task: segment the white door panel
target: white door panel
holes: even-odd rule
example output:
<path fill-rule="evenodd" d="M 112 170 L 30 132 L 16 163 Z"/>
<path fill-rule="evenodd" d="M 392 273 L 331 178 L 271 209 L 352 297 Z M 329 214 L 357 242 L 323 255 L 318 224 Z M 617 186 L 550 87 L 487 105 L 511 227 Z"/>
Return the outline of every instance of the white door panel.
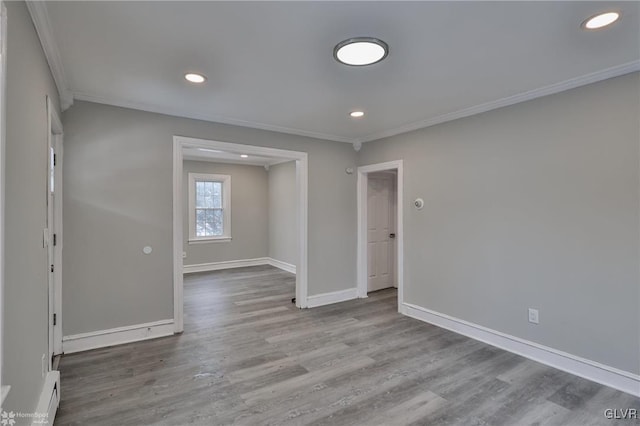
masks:
<path fill-rule="evenodd" d="M 389 235 L 395 232 L 394 216 L 395 180 L 392 174 L 371 174 L 368 178 L 367 208 L 368 252 L 368 291 L 374 291 L 394 286 L 394 267 L 393 262 L 395 250 L 394 240 Z"/>

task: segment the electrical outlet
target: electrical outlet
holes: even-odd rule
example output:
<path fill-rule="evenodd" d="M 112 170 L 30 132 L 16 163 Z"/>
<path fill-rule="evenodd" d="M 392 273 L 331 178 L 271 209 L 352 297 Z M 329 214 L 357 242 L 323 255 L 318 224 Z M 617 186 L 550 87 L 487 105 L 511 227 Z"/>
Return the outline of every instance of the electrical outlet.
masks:
<path fill-rule="evenodd" d="M 528 319 L 530 323 L 537 324 L 539 323 L 539 312 L 537 309 L 529 308 L 528 311 Z"/>

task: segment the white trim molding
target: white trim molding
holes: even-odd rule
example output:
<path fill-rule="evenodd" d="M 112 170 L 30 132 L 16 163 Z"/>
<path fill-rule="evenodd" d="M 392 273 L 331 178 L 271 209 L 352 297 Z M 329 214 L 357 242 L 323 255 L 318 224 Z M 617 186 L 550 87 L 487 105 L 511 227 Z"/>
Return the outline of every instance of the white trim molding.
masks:
<path fill-rule="evenodd" d="M 143 111 L 211 122 L 269 131 L 324 140 L 348 143 L 355 142 L 352 138 L 326 133 L 252 121 L 240 119 L 214 114 L 190 113 L 178 108 L 148 103 L 132 101 L 106 95 L 97 95 L 92 93 L 80 91 L 74 91 L 73 96 L 74 100 L 90 102 Z"/>
<path fill-rule="evenodd" d="M 357 140 L 357 142 L 368 142 L 386 138 L 458 119 L 475 115 L 493 110 L 565 91 L 634 72 L 640 71 L 640 60 L 630 62 L 556 83 L 531 90 L 447 113 L 411 123 L 392 129 L 372 134 Z"/>
<path fill-rule="evenodd" d="M 4 348 L 3 344 L 4 340 L 4 298 L 5 248 L 4 244 L 5 236 L 5 191 L 6 145 L 5 137 L 6 135 L 6 92 L 7 58 L 7 13 L 4 1 L 0 1 L 0 372 L 4 371 Z M 1 396 L 0 407 L 10 390 L 10 386 L 2 382 L 2 374 L 0 374 L 0 384 Z"/>
<path fill-rule="evenodd" d="M 186 274 L 202 272 L 206 272 L 229 269 L 265 265 L 269 265 L 294 274 L 296 273 L 296 266 L 291 264 L 267 257 L 261 257 L 263 258 L 246 259 L 214 262 L 189 265 L 183 265 L 183 273 Z"/>
<path fill-rule="evenodd" d="M 357 174 L 357 296 L 361 298 L 367 298 L 368 284 L 367 263 L 368 259 L 367 250 L 367 220 L 368 215 L 367 208 L 368 174 L 370 173 L 391 170 L 397 170 L 396 213 L 396 236 L 397 246 L 396 257 L 398 300 L 398 310 L 404 301 L 404 226 L 403 222 L 404 212 L 404 203 L 403 199 L 404 189 L 404 183 L 403 160 L 396 160 L 387 162 L 357 167 Z"/>
<path fill-rule="evenodd" d="M 437 326 L 488 344 L 569 373 L 607 386 L 635 396 L 640 397 L 640 376 L 565 352 L 501 332 L 451 316 L 405 302 L 401 308 L 400 312 L 405 315 Z"/>
<path fill-rule="evenodd" d="M 244 154 L 283 159 L 296 161 L 296 205 L 298 238 L 297 243 L 296 276 L 296 306 L 300 308 L 307 308 L 308 250 L 308 158 L 307 152 L 292 151 L 266 147 L 208 140 L 179 136 L 174 136 L 173 141 L 173 256 L 174 318 L 175 333 L 183 332 L 183 281 L 184 277 L 183 254 L 183 216 L 184 212 L 183 175 L 183 158 L 185 149 L 202 148 L 210 150 L 218 150 L 230 153 Z"/>
<path fill-rule="evenodd" d="M 47 373 L 42 389 L 31 424 L 34 426 L 36 425 L 49 424 L 53 425 L 56 412 L 59 406 L 60 398 L 60 375 L 59 371 L 51 371 Z"/>
<path fill-rule="evenodd" d="M 63 336 L 63 352 L 67 354 L 105 347 L 146 340 L 173 335 L 174 333 L 174 319 L 168 319 L 159 321 L 134 325 L 67 336 Z"/>
<path fill-rule="evenodd" d="M 11 387 L 12 386 L 6 385 L 2 385 L 0 389 L 0 408 L 4 403 L 4 402 L 10 391 Z"/>
<path fill-rule="evenodd" d="M 54 356 L 62 353 L 62 337 L 63 332 L 62 327 L 63 318 L 62 311 L 62 297 L 63 275 L 62 255 L 64 246 L 63 217 L 63 179 L 64 157 L 64 135 L 61 133 L 56 135 L 54 142 L 55 148 L 56 163 L 54 173 L 56 196 L 54 206 L 54 212 L 56 240 L 56 244 L 54 247 L 54 255 L 55 275 L 54 282 L 55 286 L 54 297 L 54 311 L 57 315 L 57 323 L 54 327 Z"/>
<path fill-rule="evenodd" d="M 308 307 L 311 308 L 352 300 L 358 298 L 358 291 L 356 287 L 348 289 L 315 295 L 313 295 L 308 297 Z"/>
<path fill-rule="evenodd" d="M 263 265 L 269 265 L 270 263 L 269 258 L 263 257 L 264 258 L 244 259 L 240 260 L 224 261 L 205 263 L 201 264 L 185 265 L 183 267 L 183 273 L 185 274 L 214 271 L 227 269 L 247 267 Z"/>
<path fill-rule="evenodd" d="M 290 273 L 295 274 L 296 274 L 296 265 L 295 265 L 282 261 L 272 258 L 268 258 L 268 262 L 270 265 Z"/>
<path fill-rule="evenodd" d="M 73 95 L 69 87 L 58 46 L 55 40 L 47 8 L 46 1 L 33 1 L 27 0 L 26 4 L 33 22 L 58 91 L 62 111 L 68 109 L 73 103 Z"/>
<path fill-rule="evenodd" d="M 115 97 L 95 94 L 87 92 L 76 91 L 67 96 L 73 103 L 73 99 L 175 116 L 265 130 L 314 138 L 349 143 L 353 144 L 354 149 L 358 151 L 362 143 L 382 139 L 485 112 L 572 89 L 630 73 L 640 71 L 640 61 L 633 61 L 605 69 L 513 95 L 428 118 L 391 129 L 361 137 L 347 137 L 343 136 L 239 119 L 217 115 L 186 113 L 178 108 L 126 100 Z M 62 90 L 59 89 L 62 99 Z"/>
<path fill-rule="evenodd" d="M 47 195 L 47 224 L 48 240 L 46 244 L 49 262 L 55 266 L 54 272 L 48 274 L 49 306 L 48 317 L 52 318 L 55 314 L 56 318 L 55 324 L 49 321 L 49 354 L 57 355 L 62 353 L 62 258 L 63 234 L 62 229 L 63 225 L 62 214 L 62 188 L 63 128 L 61 119 L 50 97 L 47 95 L 47 125 L 48 129 L 47 138 L 47 162 L 43 165 L 47 171 L 46 179 Z M 51 165 L 50 150 L 53 150 L 55 162 L 54 170 L 55 196 L 51 194 L 50 169 Z M 49 357 L 49 369 L 51 370 L 51 357 Z M 56 243 L 51 242 L 55 239 Z"/>

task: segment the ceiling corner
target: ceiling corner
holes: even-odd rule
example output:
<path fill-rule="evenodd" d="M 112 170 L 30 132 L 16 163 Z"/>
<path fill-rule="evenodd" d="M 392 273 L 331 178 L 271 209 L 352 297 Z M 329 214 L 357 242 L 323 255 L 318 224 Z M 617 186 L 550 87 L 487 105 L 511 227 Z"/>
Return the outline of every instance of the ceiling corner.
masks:
<path fill-rule="evenodd" d="M 479 114 L 500 108 L 513 105 L 546 96 L 562 92 L 608 79 L 640 71 L 640 59 L 572 78 L 549 85 L 469 107 L 439 115 L 391 129 L 369 135 L 361 139 L 363 143 L 387 138 L 451 121 Z"/>
<path fill-rule="evenodd" d="M 47 61 L 58 91 L 62 112 L 73 104 L 73 94 L 69 88 L 58 46 L 55 40 L 49 18 L 46 1 L 35 1 L 27 0 L 26 5 L 30 14 L 45 55 Z"/>

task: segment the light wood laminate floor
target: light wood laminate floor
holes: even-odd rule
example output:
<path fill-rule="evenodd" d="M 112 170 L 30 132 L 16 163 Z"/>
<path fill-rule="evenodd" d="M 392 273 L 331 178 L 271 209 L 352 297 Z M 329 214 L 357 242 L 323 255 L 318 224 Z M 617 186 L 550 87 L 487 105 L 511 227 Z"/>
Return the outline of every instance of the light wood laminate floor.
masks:
<path fill-rule="evenodd" d="M 292 304 L 295 276 L 268 266 L 185 275 L 184 295 L 185 331 L 180 335 L 63 356 L 60 363 L 62 399 L 55 424 L 100 425 L 227 425 L 306 425 L 582 425 L 637 424 L 638 420 L 614 421 L 604 418 L 605 408 L 640 408 L 640 401 L 633 397 L 431 325 L 397 314 L 396 289 L 382 290 L 362 299 L 301 311 Z"/>

